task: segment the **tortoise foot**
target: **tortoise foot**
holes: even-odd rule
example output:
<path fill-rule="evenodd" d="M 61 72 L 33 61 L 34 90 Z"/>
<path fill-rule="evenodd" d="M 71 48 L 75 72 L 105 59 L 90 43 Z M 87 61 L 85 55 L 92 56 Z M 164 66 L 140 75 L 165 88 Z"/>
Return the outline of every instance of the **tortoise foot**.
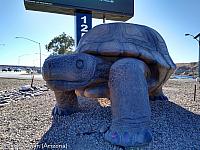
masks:
<path fill-rule="evenodd" d="M 140 147 L 147 146 L 152 140 L 152 136 L 149 130 L 147 129 L 138 129 L 126 127 L 111 127 L 105 134 L 105 139 L 111 143 L 112 144 L 121 146 L 126 147 Z"/>
<path fill-rule="evenodd" d="M 165 95 L 163 92 L 162 88 L 158 89 L 153 95 L 152 93 L 149 97 L 149 100 L 154 101 L 159 100 L 164 101 L 168 101 L 168 97 L 166 96 Z"/>
<path fill-rule="evenodd" d="M 61 108 L 57 106 L 55 106 L 52 111 L 52 116 L 67 116 L 75 113 L 79 111 L 78 109 L 68 108 Z"/>
<path fill-rule="evenodd" d="M 163 94 L 161 95 L 155 96 L 151 96 L 148 98 L 152 101 L 160 100 L 164 101 L 168 101 L 168 97 Z"/>

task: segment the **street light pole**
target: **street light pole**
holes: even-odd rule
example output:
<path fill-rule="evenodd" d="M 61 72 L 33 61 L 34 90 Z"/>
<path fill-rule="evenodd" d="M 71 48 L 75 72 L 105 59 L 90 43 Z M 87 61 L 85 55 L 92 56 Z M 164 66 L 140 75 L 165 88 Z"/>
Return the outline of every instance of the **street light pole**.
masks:
<path fill-rule="evenodd" d="M 197 81 L 200 82 L 200 33 L 195 36 L 190 34 L 185 34 L 185 36 L 192 36 L 194 40 L 195 39 L 198 43 L 199 48 L 199 52 L 198 65 L 198 76 Z"/>
<path fill-rule="evenodd" d="M 199 42 L 198 40 L 199 46 L 199 55 L 198 68 L 198 75 L 199 79 L 198 79 L 200 83 L 200 35 L 199 37 Z"/>
<path fill-rule="evenodd" d="M 20 58 L 27 55 L 32 55 L 30 54 L 25 54 L 18 56 L 18 66 L 20 66 Z"/>
<path fill-rule="evenodd" d="M 33 54 L 24 54 L 19 56 L 18 57 L 18 66 L 20 66 L 20 61 L 21 57 L 31 55 Z M 34 53 L 37 54 L 39 53 Z"/>
<path fill-rule="evenodd" d="M 42 57 L 41 54 L 42 56 L 41 51 L 41 46 L 40 42 L 35 41 L 31 39 L 24 37 L 16 37 L 14 38 L 19 38 L 31 41 L 38 44 L 39 45 L 39 49 L 40 59 L 40 73 L 42 70 L 41 61 Z"/>
<path fill-rule="evenodd" d="M 39 47 L 40 53 L 39 51 L 40 55 L 40 74 L 42 72 L 41 59 L 42 59 L 41 56 L 42 55 L 41 50 L 41 46 L 39 42 Z"/>

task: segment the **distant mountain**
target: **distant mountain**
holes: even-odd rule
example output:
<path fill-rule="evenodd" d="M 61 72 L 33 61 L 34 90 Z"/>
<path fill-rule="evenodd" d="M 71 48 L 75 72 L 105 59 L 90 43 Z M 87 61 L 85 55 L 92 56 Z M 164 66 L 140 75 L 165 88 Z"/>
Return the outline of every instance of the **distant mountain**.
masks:
<path fill-rule="evenodd" d="M 178 63 L 176 64 L 177 68 L 175 72 L 175 75 L 187 75 L 195 77 L 197 77 L 198 73 L 198 63 L 196 62 L 193 62 L 189 63 Z"/>

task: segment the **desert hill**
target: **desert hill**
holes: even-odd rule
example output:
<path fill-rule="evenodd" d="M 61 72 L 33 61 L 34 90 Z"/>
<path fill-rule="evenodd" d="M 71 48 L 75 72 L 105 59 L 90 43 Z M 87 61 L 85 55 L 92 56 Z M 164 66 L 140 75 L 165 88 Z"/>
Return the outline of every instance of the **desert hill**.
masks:
<path fill-rule="evenodd" d="M 175 75 L 187 75 L 196 77 L 198 74 L 198 63 L 196 62 L 192 62 L 190 63 L 178 63 L 176 64 L 177 68 L 175 72 Z"/>

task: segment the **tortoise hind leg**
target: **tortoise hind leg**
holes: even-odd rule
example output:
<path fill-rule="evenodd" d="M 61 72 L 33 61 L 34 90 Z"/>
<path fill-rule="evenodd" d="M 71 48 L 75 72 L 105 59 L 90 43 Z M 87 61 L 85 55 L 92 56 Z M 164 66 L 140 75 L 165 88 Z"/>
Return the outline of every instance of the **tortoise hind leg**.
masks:
<path fill-rule="evenodd" d="M 111 100 L 112 118 L 112 123 L 110 128 L 105 134 L 105 139 L 111 143 L 117 145 L 128 147 L 137 147 L 146 145 L 151 142 L 152 138 L 149 128 L 151 112 L 149 103 L 148 88 L 145 76 L 147 71 L 145 63 L 139 60 L 132 58 L 124 58 L 114 63 L 111 67 L 109 80 L 110 96 Z"/>
<path fill-rule="evenodd" d="M 52 114 L 53 116 L 58 115 L 62 116 L 65 115 L 69 115 L 74 113 L 78 111 L 79 111 L 78 106 L 78 101 L 77 97 L 75 93 L 75 91 L 54 91 L 56 99 L 56 104 L 54 108 L 53 109 Z"/>
<path fill-rule="evenodd" d="M 168 101 L 168 97 L 164 95 L 162 88 L 162 87 L 158 89 L 157 89 L 155 93 L 150 95 L 149 98 L 151 101 L 160 100 L 164 101 Z"/>

